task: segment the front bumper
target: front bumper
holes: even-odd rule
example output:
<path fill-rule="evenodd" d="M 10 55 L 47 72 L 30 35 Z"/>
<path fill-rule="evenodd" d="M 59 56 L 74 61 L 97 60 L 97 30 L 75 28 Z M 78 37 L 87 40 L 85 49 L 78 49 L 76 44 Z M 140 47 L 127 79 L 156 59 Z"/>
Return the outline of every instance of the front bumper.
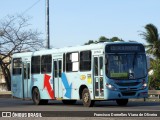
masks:
<path fill-rule="evenodd" d="M 106 88 L 106 93 L 104 95 L 104 99 L 109 100 L 119 99 L 123 99 L 138 98 L 144 98 L 148 97 L 148 90 L 147 89 L 143 90 L 135 91 L 114 91 L 107 89 Z"/>

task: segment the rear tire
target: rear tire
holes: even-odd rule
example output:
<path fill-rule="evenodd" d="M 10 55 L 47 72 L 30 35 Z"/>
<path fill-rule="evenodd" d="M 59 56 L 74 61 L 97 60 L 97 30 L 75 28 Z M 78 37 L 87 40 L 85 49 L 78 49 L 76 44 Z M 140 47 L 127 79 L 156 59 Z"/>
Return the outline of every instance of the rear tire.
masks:
<path fill-rule="evenodd" d="M 92 107 L 94 105 L 94 101 L 92 99 L 91 101 L 89 90 L 86 88 L 84 88 L 82 94 L 82 96 L 83 106 L 88 107 Z"/>
<path fill-rule="evenodd" d="M 41 100 L 40 98 L 40 94 L 38 88 L 34 88 L 32 94 L 32 99 L 35 105 L 41 105 L 48 104 L 48 100 Z"/>
<path fill-rule="evenodd" d="M 116 101 L 119 106 L 126 106 L 128 102 L 128 99 L 117 99 Z"/>
<path fill-rule="evenodd" d="M 76 103 L 76 100 L 62 100 L 63 104 L 70 105 L 72 105 Z"/>

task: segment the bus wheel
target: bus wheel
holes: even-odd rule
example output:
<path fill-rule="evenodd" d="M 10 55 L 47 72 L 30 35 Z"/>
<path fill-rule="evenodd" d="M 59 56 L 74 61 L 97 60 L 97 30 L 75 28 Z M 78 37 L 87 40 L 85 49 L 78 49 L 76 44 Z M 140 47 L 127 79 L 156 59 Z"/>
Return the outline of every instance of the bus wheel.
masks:
<path fill-rule="evenodd" d="M 39 105 L 43 103 L 43 102 L 40 98 L 40 94 L 38 88 L 34 88 L 32 94 L 32 99 L 35 105 Z"/>
<path fill-rule="evenodd" d="M 72 105 L 76 103 L 76 100 L 62 100 L 63 103 L 67 105 Z"/>
<path fill-rule="evenodd" d="M 116 101 L 119 106 L 123 106 L 127 105 L 128 101 L 128 99 L 117 99 Z"/>
<path fill-rule="evenodd" d="M 92 107 L 94 105 L 94 101 L 93 100 L 92 101 L 90 97 L 89 90 L 86 88 L 85 88 L 82 93 L 82 97 L 83 105 L 86 107 Z"/>

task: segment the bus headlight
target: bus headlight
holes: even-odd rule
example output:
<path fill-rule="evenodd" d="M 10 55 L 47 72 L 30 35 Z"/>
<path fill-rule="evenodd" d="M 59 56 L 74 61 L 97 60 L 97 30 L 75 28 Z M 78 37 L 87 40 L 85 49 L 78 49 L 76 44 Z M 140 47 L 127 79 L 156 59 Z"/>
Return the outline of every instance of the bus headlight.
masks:
<path fill-rule="evenodd" d="M 106 86 L 108 89 L 113 90 L 118 90 L 112 85 L 107 83 Z"/>
<path fill-rule="evenodd" d="M 143 83 L 141 87 L 141 89 L 143 89 L 147 88 L 148 84 L 147 86 L 147 83 Z"/>

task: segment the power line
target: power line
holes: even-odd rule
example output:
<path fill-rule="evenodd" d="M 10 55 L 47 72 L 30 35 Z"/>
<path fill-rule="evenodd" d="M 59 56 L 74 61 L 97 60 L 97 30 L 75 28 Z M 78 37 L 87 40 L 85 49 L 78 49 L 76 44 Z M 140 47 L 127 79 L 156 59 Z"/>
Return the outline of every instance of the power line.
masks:
<path fill-rule="evenodd" d="M 34 3 L 28 8 L 23 12 L 22 11 L 22 16 L 31 9 L 41 1 L 42 0 L 39 0 Z"/>

